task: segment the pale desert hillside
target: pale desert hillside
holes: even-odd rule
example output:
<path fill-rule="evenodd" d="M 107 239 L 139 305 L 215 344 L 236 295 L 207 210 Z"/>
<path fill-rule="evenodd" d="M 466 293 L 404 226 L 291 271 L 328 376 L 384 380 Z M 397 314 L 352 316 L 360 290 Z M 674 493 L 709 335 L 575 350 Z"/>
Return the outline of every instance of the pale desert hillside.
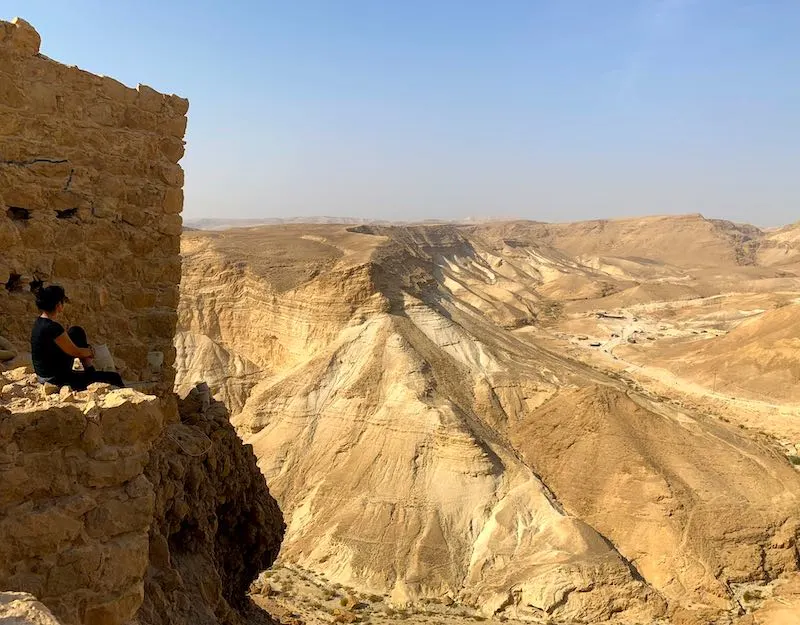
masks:
<path fill-rule="evenodd" d="M 184 268 L 177 347 L 178 387 L 204 377 L 232 409 L 234 425 L 253 450 L 288 523 L 281 564 L 314 580 L 270 599 L 325 623 L 325 592 L 312 610 L 308 593 L 326 584 L 382 598 L 380 603 L 413 611 L 433 602 L 495 618 L 566 622 L 706 622 L 758 611 L 764 602 L 751 597 L 784 593 L 798 573 L 800 474 L 792 463 L 800 439 L 790 404 L 781 404 L 765 432 L 751 426 L 754 411 L 775 408 L 712 392 L 701 359 L 684 384 L 667 385 L 635 360 L 653 356 L 653 369 L 674 376 L 660 350 L 695 349 L 700 338 L 722 359 L 745 345 L 742 361 L 786 347 L 751 383 L 759 388 L 790 385 L 799 361 L 796 328 L 773 331 L 797 306 L 766 310 L 800 295 L 800 275 L 760 264 L 753 247 L 767 235 L 755 228 L 688 216 L 551 226 L 534 222 L 414 226 L 283 225 L 183 235 Z"/>

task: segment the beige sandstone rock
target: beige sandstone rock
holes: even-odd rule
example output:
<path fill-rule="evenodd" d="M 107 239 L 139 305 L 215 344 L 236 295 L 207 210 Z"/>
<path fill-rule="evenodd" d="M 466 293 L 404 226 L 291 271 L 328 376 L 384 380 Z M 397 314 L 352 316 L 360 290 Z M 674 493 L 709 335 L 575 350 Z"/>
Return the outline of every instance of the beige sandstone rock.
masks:
<path fill-rule="evenodd" d="M 243 446 L 230 425 L 224 407 L 196 394 L 182 404 L 182 422 L 163 427 L 166 400 L 100 384 L 84 392 L 42 395 L 39 386 L 24 369 L 0 374 L 1 399 L 0 408 L 0 579 L 5 587 L 34 593 L 66 624 L 121 624 L 136 615 L 140 625 L 216 622 L 234 625 L 241 622 L 238 610 L 246 609 L 245 593 L 252 579 L 275 560 L 283 532 L 282 515 L 266 487 L 250 448 Z M 12 615 L 32 613 L 27 604 L 16 603 Z"/>
<path fill-rule="evenodd" d="M 5 37 L 10 43 L 12 49 L 21 54 L 34 55 L 38 53 L 41 41 L 41 38 L 34 28 L 26 21 L 20 17 L 16 17 L 11 22 L 13 28 L 9 29 L 7 27 Z"/>
<path fill-rule="evenodd" d="M 18 592 L 0 592 L 0 621 L 5 625 L 60 625 L 51 612 L 32 595 Z"/>
<path fill-rule="evenodd" d="M 23 379 L 9 384 L 21 390 L 4 399 L 0 412 L 3 425 L 0 446 L 6 455 L 7 463 L 0 465 L 0 578 L 6 586 L 33 592 L 62 618 L 64 623 L 91 622 L 93 613 L 114 614 L 99 622 L 119 623 L 132 616 L 138 606 L 129 598 L 138 578 L 140 583 L 148 562 L 147 533 L 153 514 L 153 490 L 148 482 L 133 498 L 125 489 L 143 473 L 148 449 L 161 430 L 162 418 L 159 399 L 135 394 L 125 402 L 99 408 L 99 418 L 94 422 L 84 414 L 80 400 L 56 394 L 42 397 L 37 386 Z M 112 445 L 127 461 L 95 460 L 97 447 Z M 85 595 L 82 611 L 70 598 L 78 589 Z M 8 381 L 20 376 L 1 374 Z"/>

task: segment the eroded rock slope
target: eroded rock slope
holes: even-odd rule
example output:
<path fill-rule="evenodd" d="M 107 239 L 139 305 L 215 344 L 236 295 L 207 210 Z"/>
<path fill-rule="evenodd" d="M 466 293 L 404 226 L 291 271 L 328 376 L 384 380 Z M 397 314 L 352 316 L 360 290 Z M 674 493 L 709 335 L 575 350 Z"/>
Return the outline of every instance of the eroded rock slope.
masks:
<path fill-rule="evenodd" d="M 186 235 L 178 339 L 178 383 L 188 385 L 203 372 L 213 372 L 214 390 L 233 406 L 233 423 L 253 449 L 288 522 L 282 557 L 349 585 L 390 594 L 397 603 L 447 595 L 483 608 L 529 618 L 646 620 L 683 611 L 721 613 L 737 607 L 730 584 L 796 574 L 800 476 L 781 455 L 744 437 L 737 429 L 685 410 L 653 403 L 619 381 L 538 345 L 535 328 L 557 314 L 566 295 L 580 289 L 589 298 L 643 286 L 634 269 L 654 262 L 634 257 L 623 273 L 575 256 L 516 224 L 508 232 L 496 227 L 283 226 Z M 722 233 L 718 245 L 723 260 L 736 270 L 739 238 Z M 658 263 L 658 281 L 686 282 L 687 267 Z M 703 237 L 717 235 L 719 224 L 702 227 Z"/>
<path fill-rule="evenodd" d="M 195 391 L 179 404 L 180 420 L 164 429 L 151 454 L 145 475 L 155 487 L 155 512 L 149 535 L 150 557 L 145 582 L 144 602 L 137 615 L 139 625 L 236 625 L 246 622 L 251 611 L 247 594 L 250 583 L 276 560 L 284 530 L 283 517 L 275 501 L 265 487 L 250 446 L 243 446 L 228 419 L 228 413 L 222 403 L 204 400 L 202 394 Z"/>

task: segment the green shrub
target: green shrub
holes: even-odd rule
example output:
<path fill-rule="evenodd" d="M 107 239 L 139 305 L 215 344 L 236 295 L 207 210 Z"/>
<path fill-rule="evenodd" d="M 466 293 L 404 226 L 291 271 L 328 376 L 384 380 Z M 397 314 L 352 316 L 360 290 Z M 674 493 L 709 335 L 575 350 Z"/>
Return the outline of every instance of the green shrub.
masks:
<path fill-rule="evenodd" d="M 787 456 L 791 464 L 796 466 L 800 466 L 800 456 L 792 454 L 792 455 Z"/>

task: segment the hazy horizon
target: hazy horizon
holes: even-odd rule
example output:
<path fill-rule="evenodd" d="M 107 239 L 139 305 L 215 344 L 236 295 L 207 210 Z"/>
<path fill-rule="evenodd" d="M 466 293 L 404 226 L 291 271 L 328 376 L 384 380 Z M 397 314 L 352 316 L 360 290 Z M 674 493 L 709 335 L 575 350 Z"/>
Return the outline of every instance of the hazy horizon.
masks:
<path fill-rule="evenodd" d="M 728 220 L 696 213 L 651 213 L 649 214 L 587 217 L 582 219 L 546 220 L 511 216 L 496 216 L 490 217 L 468 216 L 462 218 L 444 219 L 433 217 L 417 219 L 389 219 L 352 217 L 339 215 L 316 215 L 273 217 L 226 217 L 184 216 L 184 224 L 189 227 L 194 227 L 200 224 L 227 224 L 243 226 L 273 223 L 324 223 L 337 224 L 363 223 L 410 224 L 441 223 L 463 224 L 487 222 L 498 222 L 527 221 L 543 223 L 562 224 L 590 221 L 644 220 L 654 218 L 676 218 L 697 215 L 705 219 L 720 219 L 742 225 L 751 225 L 763 230 L 774 230 L 789 226 L 800 225 L 800 220 L 796 219 L 792 221 L 774 225 L 760 223 L 756 221 Z"/>
<path fill-rule="evenodd" d="M 255 219 L 332 216 L 382 220 L 530 219 L 550 222 L 689 212 L 767 227 L 794 223 L 800 216 L 800 38 L 800 4 L 786 0 L 755 4 L 737 0 L 623 0 L 617 3 L 508 1 L 493 3 L 462 1 L 376 3 L 365 0 L 215 3 L 208 1 L 115 3 L 81 0 L 65 5 L 37 0 L 9 0 L 2 18 L 24 17 L 42 34 L 42 53 L 61 62 L 190 98 L 184 218 Z"/>

